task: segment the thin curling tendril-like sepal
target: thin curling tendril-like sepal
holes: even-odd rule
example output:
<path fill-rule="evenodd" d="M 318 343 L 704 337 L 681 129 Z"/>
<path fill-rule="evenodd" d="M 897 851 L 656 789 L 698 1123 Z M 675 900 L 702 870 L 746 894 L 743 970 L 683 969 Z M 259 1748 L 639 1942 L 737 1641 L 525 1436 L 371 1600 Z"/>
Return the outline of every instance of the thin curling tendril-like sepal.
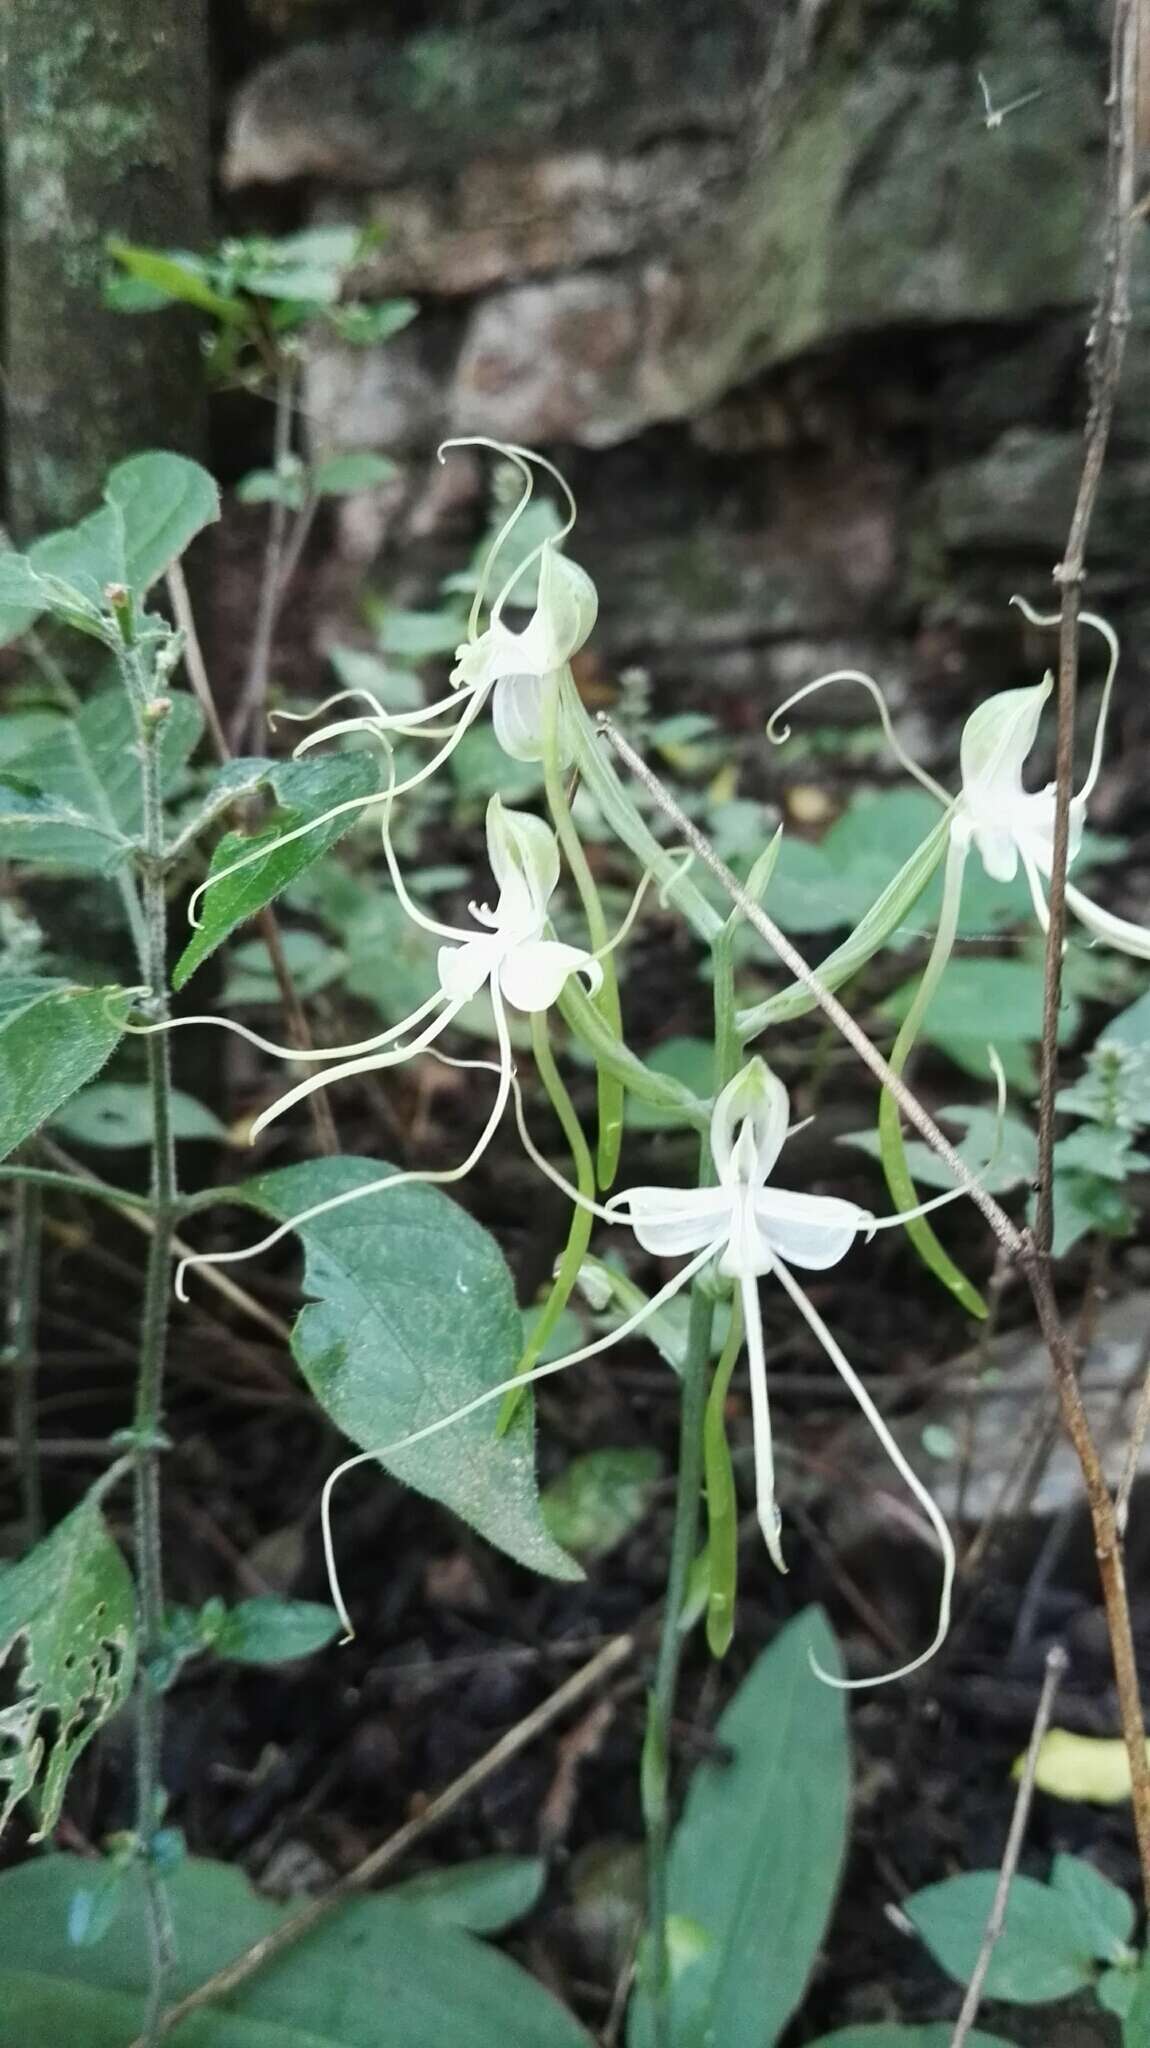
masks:
<path fill-rule="evenodd" d="M 902 767 L 946 808 L 952 800 L 946 791 L 904 748 L 897 735 L 883 691 L 875 679 L 865 672 L 849 668 L 833 670 L 814 679 L 792 694 L 770 714 L 766 727 L 766 735 L 773 745 L 783 745 L 790 737 L 792 728 L 779 724 L 798 704 L 821 689 L 841 682 L 853 682 L 864 688 L 875 703 L 884 735 L 892 752 Z"/>
<path fill-rule="evenodd" d="M 939 1507 L 903 1454 L 865 1386 L 812 1303 L 783 1262 L 776 1258 L 774 1273 L 853 1396 L 892 1463 L 923 1510 L 937 1538 L 943 1559 L 943 1576 L 936 1629 L 927 1649 L 894 1671 L 872 1678 L 844 1680 L 825 1671 L 812 1656 L 812 1668 L 823 1682 L 841 1691 L 870 1689 L 905 1678 L 930 1661 L 945 1640 L 948 1631 L 956 1566 L 955 1544 Z"/>
<path fill-rule="evenodd" d="M 342 1593 L 334 1549 L 331 1519 L 331 1499 L 334 1487 L 346 1473 L 364 1464 L 386 1460 L 420 1444 L 513 1391 L 521 1390 L 602 1352 L 631 1335 L 651 1314 L 656 1313 L 699 1273 L 720 1247 L 711 1244 L 704 1249 L 620 1326 L 566 1356 L 537 1365 L 529 1373 L 500 1382 L 461 1407 L 388 1445 L 358 1453 L 340 1464 L 326 1480 L 321 1500 L 321 1518 L 324 1552 L 332 1600 L 343 1626 L 345 1642 L 355 1635 Z"/>
<path fill-rule="evenodd" d="M 284 1221 L 257 1243 L 237 1250 L 191 1255 L 180 1260 L 175 1277 L 175 1294 L 180 1301 L 187 1301 L 186 1274 L 201 1267 L 235 1264 L 266 1253 L 304 1225 L 368 1197 L 404 1184 L 449 1185 L 466 1177 L 482 1157 L 502 1119 L 514 1079 L 512 1053 L 503 1006 L 496 997 L 493 1003 L 500 1059 L 494 1070 L 500 1076 L 495 1101 L 485 1126 L 467 1158 L 455 1168 L 429 1171 L 404 1170 L 327 1199 Z M 449 1064 L 472 1065 L 492 1070 L 492 1062 L 453 1062 Z"/>
<path fill-rule="evenodd" d="M 1085 782 L 1074 800 L 1085 805 L 1096 786 L 1101 767 L 1109 709 L 1120 653 L 1118 638 L 1113 628 L 1104 617 L 1091 611 L 1081 611 L 1078 616 L 1080 625 L 1090 626 L 1102 636 L 1108 649 L 1108 665 L 1095 725 L 1090 765 Z M 1040 613 L 1021 596 L 1015 593 L 1009 603 L 1018 609 L 1029 623 L 1042 628 L 1057 628 L 1061 626 L 1062 613 Z"/>

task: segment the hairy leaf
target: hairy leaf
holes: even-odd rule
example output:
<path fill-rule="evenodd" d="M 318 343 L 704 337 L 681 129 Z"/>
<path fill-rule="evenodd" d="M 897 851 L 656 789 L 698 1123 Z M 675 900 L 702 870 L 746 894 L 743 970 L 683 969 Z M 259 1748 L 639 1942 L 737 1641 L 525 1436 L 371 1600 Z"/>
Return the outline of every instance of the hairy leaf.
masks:
<path fill-rule="evenodd" d="M 18 809 L 11 788 L 0 799 L 0 857 L 65 871 L 110 874 L 123 866 L 132 843 L 144 829 L 133 711 L 124 692 L 116 687 L 88 699 L 74 719 L 62 719 L 6 764 L 6 781 L 41 800 L 43 808 Z M 163 786 L 170 790 L 198 742 L 203 718 L 193 697 L 176 692 L 160 731 L 160 767 Z"/>
<path fill-rule="evenodd" d="M 208 876 L 225 876 L 201 898 L 201 922 L 180 957 L 173 972 L 173 985 L 178 989 L 231 932 L 273 900 L 346 832 L 362 812 L 353 809 L 282 846 L 281 837 L 338 805 L 366 795 L 380 786 L 379 764 L 366 754 L 352 753 L 316 760 L 274 764 L 264 778 L 278 805 L 272 822 L 253 835 L 228 833 L 216 849 Z M 224 870 L 254 854 L 258 857 L 226 877 Z"/>
<path fill-rule="evenodd" d="M 5 1158 L 101 1069 L 123 1033 L 124 1002 L 121 990 L 78 987 L 63 980 L 30 977 L 0 978 L 0 1159 Z"/>
<path fill-rule="evenodd" d="M 364 1450 L 384 1447 L 463 1405 L 513 1375 L 522 1345 L 522 1324 L 509 1271 L 495 1240 L 438 1188 L 411 1183 L 354 1201 L 299 1228 L 306 1255 L 304 1289 L 312 1298 L 295 1325 L 292 1348 L 311 1389 L 334 1422 Z M 386 1458 L 387 1467 L 401 1480 L 449 1507 L 510 1555 L 536 1570 L 561 1578 L 579 1577 L 579 1570 L 548 1534 L 538 1500 L 530 1403 L 523 1403 L 511 1428 L 497 1437 L 495 1402 L 416 1446 Z M 342 1157 L 293 1167 L 245 1184 L 241 1198 L 271 1217 L 286 1220 L 332 1196 L 380 1181 L 391 1169 L 382 1161 Z"/>
<path fill-rule="evenodd" d="M 0 1783 L 7 1787 L 0 1815 L 1 1831 L 20 1800 L 37 1790 L 39 1801 L 38 1838 L 50 1832 L 57 1822 L 70 1772 L 82 1750 L 129 1694 L 135 1666 L 135 1598 L 131 1577 L 95 1502 L 88 1498 L 26 1556 L 0 1576 L 0 1661 L 17 1666 L 13 1703 L 0 1711 Z"/>

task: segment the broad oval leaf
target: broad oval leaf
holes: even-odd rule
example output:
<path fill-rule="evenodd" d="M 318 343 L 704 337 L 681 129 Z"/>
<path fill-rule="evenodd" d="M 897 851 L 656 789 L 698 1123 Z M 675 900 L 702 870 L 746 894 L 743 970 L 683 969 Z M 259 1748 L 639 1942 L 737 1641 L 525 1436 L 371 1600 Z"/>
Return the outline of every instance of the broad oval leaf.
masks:
<path fill-rule="evenodd" d="M 292 1332 L 294 1354 L 315 1396 L 340 1429 L 365 1451 L 389 1445 L 513 1376 L 522 1345 L 522 1323 L 509 1270 L 495 1239 L 436 1187 L 409 1183 L 356 1200 L 300 1227 L 305 1253 L 304 1290 L 311 1296 Z M 583 1574 L 552 1538 L 542 1515 L 534 1466 L 533 1419 L 526 1401 L 502 1438 L 495 1434 L 495 1401 L 433 1437 L 385 1460 L 395 1477 L 447 1506 L 516 1560 L 547 1575 L 571 1579 Z M 313 1161 L 244 1184 L 239 1197 L 276 1220 L 286 1220 L 332 1197 L 382 1180 L 389 1171 L 388 1162 L 347 1157 Z"/>
<path fill-rule="evenodd" d="M 391 1888 L 388 1896 L 406 1901 L 439 1924 L 461 1928 L 473 1934 L 497 1934 L 524 1917 L 537 1904 L 546 1882 L 547 1870 L 543 1859 L 495 1855 L 464 1864 L 428 1870 Z"/>
<path fill-rule="evenodd" d="M 717 1725 L 716 1740 L 734 1753 L 731 1763 L 700 1763 L 692 1778 L 684 1811 L 672 1842 L 669 1876 L 670 1913 L 702 1930 L 707 1939 L 697 1956 L 671 1982 L 671 2011 L 674 2048 L 708 2048 L 717 2043 L 771 2048 L 798 2005 L 823 1937 L 838 1886 L 848 1819 L 849 1763 L 844 1694 L 822 1683 L 811 1668 L 811 1654 L 832 1673 L 839 1668 L 838 1646 L 822 1613 L 812 1608 L 790 1623 L 756 1662 Z M 649 2002 L 640 1988 L 631 2006 L 629 2048 L 648 2048 L 653 2037 Z"/>
<path fill-rule="evenodd" d="M 273 764 L 263 778 L 279 806 L 272 822 L 254 835 L 228 833 L 215 850 L 208 876 L 221 875 L 237 861 L 258 856 L 208 889 L 201 901 L 201 922 L 174 967 L 173 986 L 178 990 L 231 932 L 273 900 L 350 828 L 362 811 L 350 810 L 285 845 L 277 844 L 283 836 L 338 805 L 366 796 L 379 787 L 379 764 L 365 753 L 349 753 L 318 760 Z"/>
<path fill-rule="evenodd" d="M 507 1958 L 402 1898 L 382 1894 L 350 1900 L 296 1947 L 289 1948 L 231 1996 L 226 2013 L 215 2008 L 180 2025 L 179 2038 L 194 2048 L 380 2048 L 384 2036 L 399 2048 L 438 2048 L 465 2037 L 468 2048 L 592 2048 L 585 2031 L 541 1985 Z M 75 1948 L 67 1939 L 70 1896 L 92 1867 L 80 1857 L 50 1856 L 0 1875 L 0 1956 L 19 1955 L 20 1972 L 0 1970 L 0 2008 L 10 2026 L 16 2013 L 29 2022 L 12 2033 L 21 2048 L 58 2048 L 61 2039 L 84 2043 L 82 2048 L 123 2048 L 139 2029 L 148 1974 L 147 1945 L 139 1893 L 95 1948 Z M 188 1858 L 170 1876 L 168 1891 L 176 1932 L 176 1964 L 169 1992 L 178 1999 L 292 1916 L 293 1911 L 258 1896 L 235 1867 Z"/>
<path fill-rule="evenodd" d="M 1116 1963 L 1125 1958 L 1134 1930 L 1137 1916 L 1134 1903 L 1128 1895 L 1083 1858 L 1060 1853 L 1054 1859 L 1051 1875 L 1051 1887 L 1071 1905 L 1083 1937 L 1095 1957 L 1106 1963 Z"/>
<path fill-rule="evenodd" d="M 60 719 L 28 748 L 7 761 L 5 775 L 15 787 L 0 804 L 0 857 L 67 872 L 112 873 L 121 867 L 144 826 L 134 718 L 125 692 L 116 687 L 87 699 L 75 718 Z M 194 749 L 202 729 L 202 715 L 193 697 L 176 691 L 160 732 L 160 771 L 165 790 L 175 781 Z M 25 793 L 25 807 L 17 807 L 16 794 Z"/>
<path fill-rule="evenodd" d="M 333 1608 L 323 1603 L 266 1595 L 251 1597 L 228 1609 L 211 1644 L 216 1655 L 227 1661 L 255 1665 L 269 1665 L 308 1656 L 329 1644 L 340 1630 L 339 1616 Z"/>
<path fill-rule="evenodd" d="M 123 1033 L 125 1008 L 123 992 L 114 988 L 86 988 L 52 978 L 17 977 L 0 980 L 0 1159 L 5 1158 L 101 1070 Z"/>
<path fill-rule="evenodd" d="M 125 581 L 132 592 L 142 594 L 170 568 L 200 531 L 220 517 L 219 489 L 211 475 L 193 460 L 167 451 L 147 451 L 118 464 L 109 474 L 103 496 L 122 515 L 125 539 Z"/>
<path fill-rule="evenodd" d="M 150 1143 L 153 1131 L 152 1092 L 146 1083 L 99 1082 L 72 1097 L 52 1118 L 53 1125 L 76 1143 L 107 1149 L 129 1149 Z M 169 1102 L 172 1133 L 177 1139 L 226 1140 L 227 1130 L 213 1111 L 182 1090 L 171 1090 Z"/>
<path fill-rule="evenodd" d="M 39 1802 L 38 1839 L 51 1831 L 59 1817 L 68 1777 L 81 1751 L 130 1693 L 136 1658 L 134 1587 L 125 1562 L 108 1532 L 97 1503 L 89 1497 L 27 1555 L 0 1575 L 0 1663 L 19 1658 L 12 1703 L 0 1712 L 0 1786 L 7 1786 L 0 1814 L 1 1832 L 19 1801 L 37 1789 Z"/>
<path fill-rule="evenodd" d="M 1066 1997 L 1092 1983 L 1094 1976 L 1090 1939 L 1068 1897 L 1026 1876 L 1016 1876 L 1011 1884 L 1003 1930 L 993 1952 L 985 1984 L 985 1996 L 1019 2003 L 1042 2003 Z M 903 1902 L 903 1910 L 941 1967 L 958 1983 L 966 1985 L 977 1961 L 998 1880 L 997 1870 L 967 1872 L 920 1891 Z"/>

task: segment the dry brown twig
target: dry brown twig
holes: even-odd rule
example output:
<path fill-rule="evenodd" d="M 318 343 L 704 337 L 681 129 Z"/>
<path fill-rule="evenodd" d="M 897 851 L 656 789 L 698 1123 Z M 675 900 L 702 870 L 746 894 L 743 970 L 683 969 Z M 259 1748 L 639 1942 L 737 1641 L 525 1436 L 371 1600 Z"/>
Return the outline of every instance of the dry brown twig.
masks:
<path fill-rule="evenodd" d="M 951 2048 L 964 2048 L 978 2013 L 993 1954 L 1004 1927 L 1010 1887 L 1018 1865 L 1033 1796 L 1041 1744 L 1049 1726 L 1057 1691 L 1067 1667 L 1066 1651 L 1058 1644 L 1047 1653 L 1045 1673 L 990 1914 L 951 2040 Z"/>
<path fill-rule="evenodd" d="M 633 1637 L 622 1636 L 612 1640 L 509 1731 L 418 1814 L 325 1891 L 160 2016 L 159 2037 L 164 2038 L 192 2014 L 233 1993 L 269 1963 L 304 1938 L 350 1898 L 367 1889 L 513 1757 L 626 1662 L 634 1649 Z M 129 2048 L 148 2048 L 142 2035 L 131 2043 Z"/>

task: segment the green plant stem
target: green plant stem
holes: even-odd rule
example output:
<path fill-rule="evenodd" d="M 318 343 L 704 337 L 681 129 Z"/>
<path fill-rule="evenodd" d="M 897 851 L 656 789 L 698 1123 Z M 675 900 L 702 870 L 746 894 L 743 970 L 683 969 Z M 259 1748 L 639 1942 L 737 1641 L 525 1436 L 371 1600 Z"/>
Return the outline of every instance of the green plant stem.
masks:
<path fill-rule="evenodd" d="M 17 1448 L 25 1536 L 29 1546 L 38 1542 L 43 1532 L 42 1487 L 37 1425 L 37 1377 L 36 1332 L 42 1241 L 42 1191 L 26 1175 L 17 1182 L 10 1222 L 10 1234 L 7 1365 L 10 1379 L 12 1428 Z"/>
<path fill-rule="evenodd" d="M 150 1207 L 152 1195 L 129 1189 L 120 1189 L 97 1179 L 55 1170 L 27 1167 L 20 1165 L 6 1165 L 0 1168 L 0 1182 L 24 1183 L 37 1189 L 50 1189 L 102 1200 L 112 1206 L 146 1208 Z"/>
<path fill-rule="evenodd" d="M 670 1735 L 683 1642 L 682 1616 L 697 1545 L 703 1473 L 707 1375 L 714 1305 L 708 1284 L 700 1278 L 692 1287 L 682 1381 L 676 1501 L 668 1576 L 654 1683 L 650 1696 L 643 1768 L 643 1802 L 647 1836 L 648 1986 L 652 2012 L 654 2048 L 671 2048 L 667 1932 L 668 1904 L 668 1854 L 670 1831 Z"/>
<path fill-rule="evenodd" d="M 539 1075 L 572 1153 L 578 1192 L 593 1202 L 596 1184 L 594 1164 L 572 1100 L 559 1072 L 550 1044 L 546 1011 L 532 1012 L 530 1019 L 533 1054 Z M 542 1354 L 573 1292 L 589 1243 L 594 1218 L 590 1210 L 574 1206 L 566 1244 L 546 1303 L 515 1370 L 522 1375 L 530 1371 Z M 516 1413 L 523 1394 L 513 1388 L 501 1404 L 497 1433 L 503 1434 Z"/>
<path fill-rule="evenodd" d="M 701 1132 L 708 1128 L 709 1104 L 695 1097 L 689 1089 L 669 1075 L 662 1075 L 647 1067 L 610 1028 L 573 976 L 568 981 L 559 998 L 558 1007 L 571 1032 L 582 1041 L 599 1065 L 607 1067 L 628 1091 L 656 1107 L 672 1112 Z"/>
<path fill-rule="evenodd" d="M 545 680 L 543 702 L 543 761 L 545 792 L 555 830 L 582 903 L 593 951 L 599 955 L 604 982 L 591 1001 L 616 1039 L 622 1039 L 621 1005 L 613 957 L 607 950 L 610 935 L 603 906 L 570 809 L 562 772 L 559 742 L 561 674 L 557 674 Z M 599 1121 L 597 1174 L 601 1186 L 608 1189 L 614 1181 L 622 1145 L 624 1090 L 615 1075 L 601 1066 L 597 1074 Z"/>
<path fill-rule="evenodd" d="M 136 1828 L 143 1868 L 151 1966 L 142 2037 L 148 2045 L 160 2040 L 160 2017 L 175 1956 L 174 1933 L 165 1888 L 150 1851 L 161 1813 L 162 1690 L 159 1681 L 164 1619 L 160 1463 L 163 1447 L 163 1386 L 169 1316 L 171 1247 L 179 1205 L 171 1111 L 170 1039 L 160 1031 L 145 1040 L 152 1123 L 150 1195 L 151 1229 L 146 1270 L 135 1403 L 131 1439 L 134 1479 L 134 1519 L 140 1647 L 136 1700 Z M 153 1023 L 167 1020 L 167 921 L 163 816 L 159 747 L 167 700 L 149 697 L 147 675 L 132 646 L 124 646 L 120 667 L 135 711 L 140 763 L 143 824 L 141 871 L 145 933 L 139 969 L 151 992 L 147 1005 Z"/>
<path fill-rule="evenodd" d="M 704 1464 L 708 1525 L 707 1554 L 708 1574 L 707 1639 L 711 1654 L 718 1659 L 725 1655 L 733 1636 L 738 1560 L 737 1501 L 730 1447 L 727 1435 L 725 1406 L 733 1369 L 742 1347 L 744 1333 L 742 1303 L 736 1295 L 732 1302 L 730 1329 L 711 1382 L 704 1419 Z"/>
<path fill-rule="evenodd" d="M 902 1076 L 924 1019 L 950 961 L 956 939 L 967 848 L 966 839 L 953 834 L 948 848 L 942 901 L 932 950 L 888 1060 L 892 1072 L 897 1078 Z M 879 1114 L 880 1157 L 890 1195 L 897 1211 L 915 1207 L 918 1198 L 906 1156 L 899 1107 L 889 1089 L 881 1094 Z M 984 1321 L 989 1311 L 982 1296 L 948 1254 L 927 1220 L 919 1217 L 904 1226 L 908 1237 L 929 1270 L 946 1286 L 968 1313 Z"/>

